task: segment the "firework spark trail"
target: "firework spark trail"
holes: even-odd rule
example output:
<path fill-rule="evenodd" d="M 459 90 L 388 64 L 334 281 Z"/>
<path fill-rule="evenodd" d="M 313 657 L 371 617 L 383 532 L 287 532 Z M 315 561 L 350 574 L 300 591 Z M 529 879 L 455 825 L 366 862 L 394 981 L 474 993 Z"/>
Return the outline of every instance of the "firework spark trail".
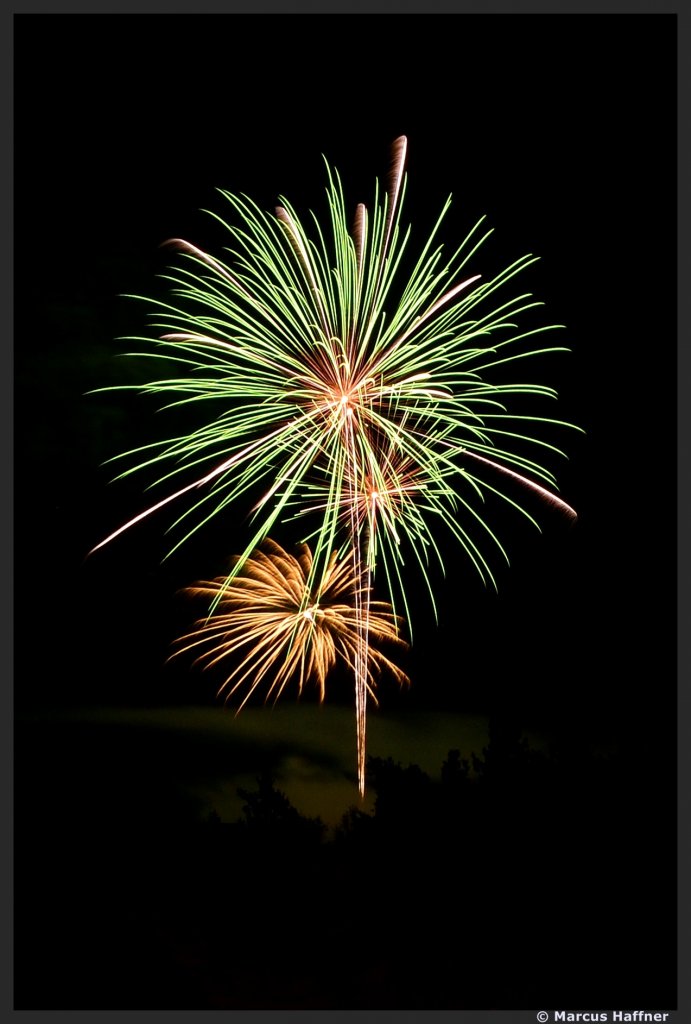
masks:
<path fill-rule="evenodd" d="M 355 589 L 355 611 L 358 640 L 354 668 L 356 725 L 357 776 L 360 795 L 364 797 L 365 787 L 366 706 L 367 699 L 366 670 L 368 642 L 368 616 L 363 615 L 362 600 L 362 588 L 358 585 Z M 360 534 L 356 521 L 356 505 L 350 511 L 350 532 L 353 554 L 353 575 L 356 580 L 363 580 L 363 567 Z M 348 455 L 348 470 L 357 488 L 358 471 L 359 467 L 353 433 L 352 417 L 347 416 L 345 425 L 346 433 L 346 448 Z"/>
<path fill-rule="evenodd" d="M 541 305 L 522 293 L 486 311 L 488 300 L 536 261 L 532 255 L 520 257 L 487 281 L 465 269 L 490 234 L 479 220 L 448 259 L 437 237 L 451 202 L 447 199 L 398 296 L 393 291 L 411 233 L 401 227 L 407 139 L 395 140 L 387 188 L 376 190 L 372 214 L 358 203 L 350 230 L 340 178 L 327 164 L 330 236 L 312 214 L 317 237 L 311 237 L 284 196 L 271 216 L 248 198 L 220 190 L 238 225 L 209 212 L 230 235 L 230 265 L 181 239 L 171 239 L 181 262 L 166 275 L 177 301 L 154 301 L 152 324 L 159 338 L 133 338 L 154 350 L 129 354 L 174 363 L 179 376 L 107 389 L 175 396 L 169 407 L 223 410 L 202 420 L 193 432 L 117 455 L 136 460 L 121 476 L 150 467 L 168 467 L 153 483 L 185 482 L 95 545 L 94 552 L 147 516 L 196 491 L 201 497 L 186 506 L 172 527 L 186 526 L 170 553 L 232 502 L 248 498 L 253 532 L 222 586 L 209 588 L 212 614 L 274 526 L 304 516 L 317 520 L 302 539 L 314 541 L 304 587 L 315 594 L 338 556 L 347 557 L 355 581 L 351 608 L 352 644 L 340 653 L 354 673 L 359 787 L 363 793 L 371 634 L 375 618 L 369 590 L 381 563 L 394 613 L 396 594 L 410 619 L 402 571 L 402 543 L 409 545 L 435 607 L 428 563 L 430 551 L 442 562 L 434 525 L 443 524 L 460 544 L 484 582 L 496 583 L 476 532 L 507 557 L 483 513 L 484 492 L 496 494 L 534 522 L 528 510 L 501 487 L 510 480 L 573 517 L 573 510 L 549 489 L 557 486 L 551 471 L 524 453 L 526 444 L 548 453 L 564 454 L 535 435 L 535 428 L 573 425 L 516 409 L 516 396 L 554 399 L 556 393 L 545 385 L 492 383 L 489 374 L 525 358 L 567 350 L 557 345 L 534 347 L 533 339 L 558 325 L 519 331 L 514 320 Z"/>
<path fill-rule="evenodd" d="M 133 525 L 189 491 L 201 487 L 239 462 L 248 458 L 255 449 L 265 445 L 267 441 L 279 436 L 286 431 L 283 425 L 275 431 L 263 437 L 223 463 L 206 475 L 183 488 L 131 519 L 93 547 L 88 554 L 91 554 L 106 544 Z"/>
<path fill-rule="evenodd" d="M 559 497 L 542 486 L 496 462 L 483 457 L 474 452 L 461 450 L 458 454 L 486 464 L 499 472 L 516 480 L 523 486 L 531 490 L 545 501 L 561 511 L 572 521 L 577 520 L 577 514 L 574 509 Z"/>
<path fill-rule="evenodd" d="M 371 575 L 366 559 L 364 564 L 360 561 L 360 578 L 364 579 L 364 613 L 361 605 L 359 610 L 361 639 L 360 666 L 361 677 L 360 690 L 360 714 L 358 718 L 357 739 L 357 768 L 359 792 L 362 798 L 365 794 L 366 772 L 366 723 L 367 701 L 366 673 L 367 655 L 369 643 L 371 612 Z"/>

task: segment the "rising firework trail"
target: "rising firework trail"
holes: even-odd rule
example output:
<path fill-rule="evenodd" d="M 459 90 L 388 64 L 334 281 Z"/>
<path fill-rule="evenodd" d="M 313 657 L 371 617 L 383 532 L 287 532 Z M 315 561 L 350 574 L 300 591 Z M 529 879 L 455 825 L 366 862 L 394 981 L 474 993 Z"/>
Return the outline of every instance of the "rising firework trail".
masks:
<path fill-rule="evenodd" d="M 229 209 L 229 221 L 212 212 L 230 238 L 222 260 L 181 239 L 170 240 L 179 260 L 166 276 L 173 286 L 171 302 L 152 302 L 151 336 L 130 338 L 146 348 L 131 354 L 178 365 L 180 374 L 124 387 L 171 398 L 170 407 L 186 406 L 196 425 L 190 432 L 122 454 L 134 463 L 120 475 L 150 469 L 168 493 L 96 545 L 102 546 L 142 519 L 186 497 L 185 507 L 173 524 L 180 534 L 170 553 L 210 520 L 243 498 L 251 512 L 251 534 L 223 584 L 209 594 L 212 614 L 252 554 L 281 523 L 305 521 L 302 539 L 313 544 L 306 590 L 318 587 L 336 558 L 351 560 L 357 644 L 353 650 L 359 785 L 363 793 L 372 585 L 380 568 L 389 600 L 409 615 L 401 550 L 411 547 L 433 600 L 428 568 L 430 551 L 441 558 L 435 535 L 441 525 L 455 536 L 484 582 L 496 586 L 485 544 L 507 556 L 484 513 L 485 497 L 495 494 L 534 522 L 532 515 L 515 496 L 516 484 L 575 518 L 573 510 L 555 494 L 556 482 L 540 455 L 564 454 L 540 436 L 545 429 L 571 425 L 521 410 L 519 399 L 555 399 L 554 390 L 540 383 L 506 382 L 506 369 L 530 357 L 566 350 L 542 341 L 557 325 L 520 329 L 515 321 L 540 306 L 527 292 L 496 302 L 496 296 L 537 259 L 530 255 L 519 258 L 486 282 L 467 268 L 489 235 L 480 219 L 448 259 L 437 236 L 451 203 L 449 197 L 417 258 L 409 255 L 410 228 L 402 228 L 407 139 L 395 140 L 388 186 L 376 189 L 371 212 L 361 203 L 350 220 L 339 175 L 327 165 L 328 216 L 324 227 L 314 215 L 308 230 L 285 198 L 271 216 L 249 198 L 221 191 Z M 403 257 L 412 270 L 403 278 Z"/>

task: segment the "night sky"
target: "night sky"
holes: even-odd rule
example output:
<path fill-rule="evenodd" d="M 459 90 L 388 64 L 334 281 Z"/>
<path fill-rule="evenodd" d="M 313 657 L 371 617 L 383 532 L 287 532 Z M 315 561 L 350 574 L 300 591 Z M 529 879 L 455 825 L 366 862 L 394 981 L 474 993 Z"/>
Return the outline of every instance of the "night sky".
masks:
<path fill-rule="evenodd" d="M 507 723 L 539 748 L 618 758 L 621 797 L 632 812 L 622 826 L 657 830 L 658 869 L 673 873 L 675 720 L 675 20 L 670 15 L 578 16 L 21 15 L 16 19 L 15 308 L 15 520 L 18 857 L 50 830 L 76 834 L 113 814 L 134 835 L 146 810 L 203 817 L 213 810 L 226 822 L 241 811 L 232 780 L 247 788 L 267 764 L 301 812 L 330 822 L 357 801 L 352 693 L 338 680 L 321 710 L 310 692 L 297 705 L 292 691 L 275 711 L 250 708 L 244 725 L 214 697 L 219 678 L 165 663 L 171 642 L 196 616 L 177 591 L 203 576 L 217 576 L 246 541 L 245 508 L 210 526 L 164 564 L 173 514 L 166 509 L 87 558 L 93 545 L 147 505 L 144 474 L 114 484 L 106 459 L 166 429 L 155 403 L 123 393 L 87 395 L 94 388 L 136 379 L 117 336 L 143 333 L 145 308 L 123 294 L 165 295 L 163 240 L 181 236 L 214 253 L 225 243 L 222 230 L 202 209 L 226 212 L 215 188 L 248 194 L 267 210 L 285 195 L 300 214 L 325 209 L 323 154 L 341 174 L 348 204 L 373 203 L 375 178 L 385 179 L 393 139 L 409 137 L 408 184 L 403 221 L 413 225 L 412 247 L 426 238 L 449 192 L 454 200 L 442 237 L 453 247 L 483 213 L 495 233 L 474 260 L 473 271 L 487 276 L 528 251 L 541 257 L 519 284 L 545 302 L 542 322 L 565 324 L 558 340 L 572 352 L 535 360 L 533 376 L 557 388 L 561 401 L 546 412 L 584 428 L 553 435 L 570 459 L 553 461 L 563 498 L 579 512 L 576 525 L 539 510 L 542 533 L 498 512 L 512 567 L 496 562 L 499 595 L 486 591 L 450 540 L 444 544 L 447 574 L 436 579 L 440 621 L 416 598 L 409 691 L 382 682 L 380 710 L 371 716 L 372 753 L 437 775 L 449 749 L 480 755 L 491 722 Z M 21 968 L 35 952 L 25 937 L 18 947 L 18 1008 L 80 1008 L 65 976 L 30 983 Z M 42 895 L 30 898 L 21 874 L 17 915 L 28 934 L 45 907 Z M 657 1008 L 674 1006 L 673 983 L 658 959 L 648 991 Z M 655 935 L 672 942 L 674 897 L 666 888 L 656 905 Z M 606 913 L 606 885 L 592 868 L 589 898 Z M 366 991 L 382 1001 L 399 998 L 374 980 Z M 491 1008 L 513 998 L 508 989 L 477 1008 Z M 633 791 L 643 776 L 648 788 L 637 809 Z M 583 834 L 596 827 L 583 810 L 578 826 Z M 101 1008 L 120 1007 L 105 990 Z M 602 1000 L 627 1001 L 603 987 Z M 299 995 L 277 1005 L 301 1007 Z M 75 905 L 89 902 L 77 886 Z"/>

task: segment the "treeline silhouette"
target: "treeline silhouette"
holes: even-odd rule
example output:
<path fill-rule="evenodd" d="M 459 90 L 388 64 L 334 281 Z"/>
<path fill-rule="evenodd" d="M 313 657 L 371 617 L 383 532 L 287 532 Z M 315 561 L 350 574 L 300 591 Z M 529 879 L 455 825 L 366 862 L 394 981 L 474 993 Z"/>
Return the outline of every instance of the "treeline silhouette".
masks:
<path fill-rule="evenodd" d="M 368 786 L 376 796 L 371 814 L 352 806 L 334 832 L 322 820 L 299 814 L 268 769 L 257 777 L 255 788 L 237 790 L 244 803 L 240 820 L 227 824 L 214 811 L 202 819 L 195 805 L 179 800 L 113 818 L 84 806 L 81 817 L 61 815 L 57 793 L 41 821 L 17 820 L 17 859 L 15 1009 L 533 1009 L 539 1006 L 672 1009 L 675 1001 L 675 867 L 669 795 L 660 793 L 660 774 L 649 760 L 583 752 L 573 744 L 541 752 L 531 748 L 514 722 L 493 719 L 486 749 L 467 760 L 451 749 L 436 781 L 415 765 L 370 756 L 367 764 Z"/>

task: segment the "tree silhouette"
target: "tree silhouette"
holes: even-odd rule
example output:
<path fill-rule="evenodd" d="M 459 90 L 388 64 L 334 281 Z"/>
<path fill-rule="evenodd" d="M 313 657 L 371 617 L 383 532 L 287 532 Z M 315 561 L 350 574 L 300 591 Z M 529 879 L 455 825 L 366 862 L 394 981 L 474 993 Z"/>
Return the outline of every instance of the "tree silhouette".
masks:
<path fill-rule="evenodd" d="M 276 778 L 270 770 L 264 770 L 257 780 L 257 790 L 237 789 L 237 793 L 245 802 L 242 809 L 243 817 L 241 824 L 246 835 L 256 842 L 269 844 L 273 848 L 277 843 L 318 845 L 325 834 L 325 826 L 321 818 L 311 818 L 303 816 L 291 803 L 285 793 L 276 788 Z"/>

